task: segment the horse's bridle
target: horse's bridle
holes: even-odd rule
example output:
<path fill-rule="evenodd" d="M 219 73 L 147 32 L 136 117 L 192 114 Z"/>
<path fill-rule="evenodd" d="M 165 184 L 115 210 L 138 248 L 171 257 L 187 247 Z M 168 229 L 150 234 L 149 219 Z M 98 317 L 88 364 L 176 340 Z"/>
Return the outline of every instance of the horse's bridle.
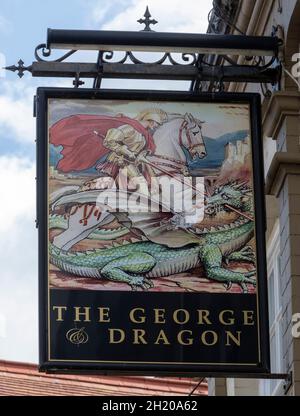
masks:
<path fill-rule="evenodd" d="M 193 144 L 191 138 L 189 129 L 187 129 L 188 122 L 185 120 L 184 120 L 181 125 L 179 131 L 179 143 L 181 147 L 186 147 L 183 143 L 183 131 L 185 131 L 189 147 L 188 150 L 192 150 L 194 148 L 199 146 L 199 144 Z"/>

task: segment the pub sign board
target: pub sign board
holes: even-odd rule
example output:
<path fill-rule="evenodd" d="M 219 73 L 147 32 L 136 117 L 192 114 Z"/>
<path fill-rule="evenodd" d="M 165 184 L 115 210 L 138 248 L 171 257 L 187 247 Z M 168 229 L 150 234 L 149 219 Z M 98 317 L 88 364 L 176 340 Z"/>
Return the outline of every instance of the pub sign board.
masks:
<path fill-rule="evenodd" d="M 256 94 L 197 94 L 161 91 L 157 92 L 142 91 L 39 88 L 37 92 L 39 270 L 40 348 L 40 370 L 110 373 L 192 375 L 208 373 L 269 373 L 268 319 L 264 233 L 265 229 L 262 148 L 260 133 L 260 97 Z"/>

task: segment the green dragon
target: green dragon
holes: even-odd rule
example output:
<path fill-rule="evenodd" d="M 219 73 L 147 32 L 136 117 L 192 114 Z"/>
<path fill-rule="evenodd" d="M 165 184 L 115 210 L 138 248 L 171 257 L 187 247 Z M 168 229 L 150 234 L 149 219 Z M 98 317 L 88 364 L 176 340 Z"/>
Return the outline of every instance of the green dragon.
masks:
<path fill-rule="evenodd" d="M 199 241 L 187 244 L 186 246 L 173 248 L 150 241 L 140 241 L 132 243 L 125 240 L 121 245 L 103 249 L 90 250 L 86 252 L 72 252 L 59 249 L 50 242 L 50 262 L 63 271 L 84 277 L 88 277 L 126 283 L 135 291 L 138 287 L 146 290 L 153 287 L 152 279 L 181 273 L 202 265 L 208 279 L 221 282 L 229 288 L 233 282 L 239 284 L 244 292 L 248 291 L 247 284 L 256 285 L 255 275 L 256 269 L 247 272 L 233 271 L 223 266 L 223 259 L 227 264 L 231 261 L 238 261 L 255 263 L 253 249 L 247 245 L 254 235 L 254 224 L 251 216 L 252 210 L 252 199 L 249 193 L 249 188 L 242 184 L 235 183 L 219 186 L 211 196 L 206 199 L 206 213 L 210 218 L 232 207 L 240 213 L 235 221 L 221 226 L 206 228 L 197 228 L 196 231 L 199 235 Z"/>

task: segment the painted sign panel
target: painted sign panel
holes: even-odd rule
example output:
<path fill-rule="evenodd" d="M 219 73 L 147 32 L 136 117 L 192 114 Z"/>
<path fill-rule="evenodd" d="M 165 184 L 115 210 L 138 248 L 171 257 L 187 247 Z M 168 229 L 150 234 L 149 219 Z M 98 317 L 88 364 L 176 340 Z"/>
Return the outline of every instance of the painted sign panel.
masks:
<path fill-rule="evenodd" d="M 268 336 L 264 228 L 263 177 L 260 135 L 260 96 L 253 94 L 192 95 L 183 93 L 46 89 L 39 89 L 37 94 L 38 156 L 38 217 L 40 241 L 40 369 L 88 371 L 182 374 L 210 371 L 219 372 L 268 372 Z"/>

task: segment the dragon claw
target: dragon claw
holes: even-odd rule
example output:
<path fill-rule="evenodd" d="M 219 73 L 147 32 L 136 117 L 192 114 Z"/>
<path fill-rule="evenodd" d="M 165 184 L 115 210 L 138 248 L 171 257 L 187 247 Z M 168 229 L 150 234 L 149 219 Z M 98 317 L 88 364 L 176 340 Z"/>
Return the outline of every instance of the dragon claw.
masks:
<path fill-rule="evenodd" d="M 253 263 L 254 265 L 255 261 L 255 256 L 253 250 L 251 246 L 244 246 L 240 251 L 231 253 L 228 257 L 225 258 L 225 263 L 228 264 L 230 260 L 231 261 L 237 261 Z"/>
<path fill-rule="evenodd" d="M 245 273 L 243 281 L 239 282 L 240 287 L 241 286 L 243 293 L 248 293 L 248 285 L 250 284 L 256 287 L 256 280 L 251 276 L 254 276 L 256 274 L 256 270 L 255 269 Z"/>
<path fill-rule="evenodd" d="M 149 289 L 154 287 L 154 283 L 150 280 L 148 279 L 144 279 L 144 283 L 146 287 L 146 289 Z"/>
<path fill-rule="evenodd" d="M 232 283 L 233 282 L 229 281 L 225 283 L 224 286 L 226 290 L 230 290 L 232 286 Z"/>
<path fill-rule="evenodd" d="M 133 276 L 132 279 L 132 283 L 131 281 L 130 285 L 133 291 L 137 291 L 139 287 L 143 290 L 148 290 L 154 286 L 154 285 L 152 281 L 147 279 L 142 276 Z"/>
<path fill-rule="evenodd" d="M 240 281 L 240 285 L 242 289 L 243 293 L 248 293 L 248 288 L 246 284 L 247 283 L 241 282 Z"/>

